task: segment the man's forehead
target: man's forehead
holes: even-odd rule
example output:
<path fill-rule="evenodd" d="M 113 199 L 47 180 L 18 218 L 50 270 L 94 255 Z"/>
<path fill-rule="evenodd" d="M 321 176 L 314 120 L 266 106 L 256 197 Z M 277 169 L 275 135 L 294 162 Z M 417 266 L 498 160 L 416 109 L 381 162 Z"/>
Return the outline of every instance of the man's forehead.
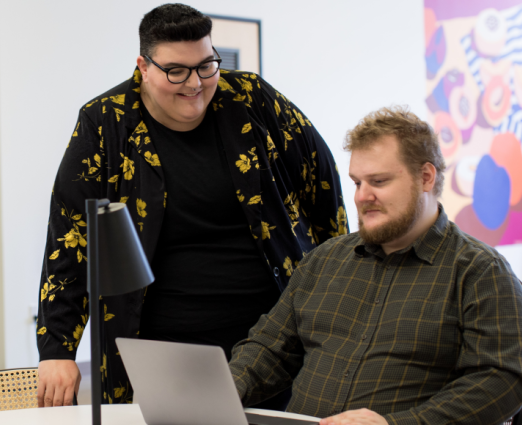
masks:
<path fill-rule="evenodd" d="M 197 41 L 173 41 L 175 42 L 165 41 L 161 42 L 154 46 L 153 54 L 156 58 L 168 61 L 174 61 L 176 62 L 188 59 L 192 59 L 197 56 L 203 59 L 203 56 L 213 56 L 212 43 L 209 35 Z"/>
<path fill-rule="evenodd" d="M 382 136 L 363 148 L 354 149 L 351 154 L 350 163 L 350 177 L 373 177 L 389 173 L 387 174 L 402 172 L 405 166 L 399 153 L 399 147 L 398 142 L 395 136 Z"/>

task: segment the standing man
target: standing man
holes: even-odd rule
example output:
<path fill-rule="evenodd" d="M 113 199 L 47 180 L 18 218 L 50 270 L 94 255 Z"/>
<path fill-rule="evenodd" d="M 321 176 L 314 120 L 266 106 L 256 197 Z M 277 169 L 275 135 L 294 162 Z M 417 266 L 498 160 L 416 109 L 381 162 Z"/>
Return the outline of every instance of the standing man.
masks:
<path fill-rule="evenodd" d="M 132 402 L 132 391 L 115 343 L 115 337 L 130 337 L 220 345 L 229 357 L 232 345 L 246 336 L 249 328 L 275 304 L 302 256 L 324 241 L 348 231 L 339 178 L 332 155 L 311 123 L 294 104 L 254 73 L 220 70 L 220 59 L 211 42 L 211 19 L 183 4 L 165 4 L 146 14 L 140 25 L 140 54 L 132 78 L 88 102 L 81 111 L 54 185 L 40 293 L 38 335 L 40 384 L 38 392 L 39 406 L 71 405 L 81 378 L 74 359 L 88 317 L 88 296 L 86 292 L 86 238 L 84 202 L 89 198 L 104 198 L 127 204 L 157 280 L 147 289 L 122 296 L 102 298 L 102 372 L 104 401 L 108 403 Z"/>
<path fill-rule="evenodd" d="M 351 152 L 350 175 L 356 186 L 355 199 L 359 217 L 359 232 L 326 241 L 303 259 L 278 303 L 268 315 L 264 315 L 245 339 L 235 347 L 230 366 L 244 405 L 255 403 L 291 385 L 293 394 L 287 411 L 322 417 L 321 425 L 362 424 L 501 424 L 522 406 L 522 293 L 520 283 L 507 262 L 497 251 L 463 232 L 449 220 L 437 198 L 441 195 L 445 165 L 436 136 L 428 125 L 406 110 L 384 108 L 365 117 L 347 136 L 346 149 Z"/>

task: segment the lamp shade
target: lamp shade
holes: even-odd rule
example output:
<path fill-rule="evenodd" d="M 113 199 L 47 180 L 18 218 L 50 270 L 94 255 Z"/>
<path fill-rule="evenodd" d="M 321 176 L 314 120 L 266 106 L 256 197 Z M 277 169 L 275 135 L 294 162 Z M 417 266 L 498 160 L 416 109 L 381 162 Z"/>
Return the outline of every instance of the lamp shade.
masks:
<path fill-rule="evenodd" d="M 154 278 L 152 272 L 126 205 L 122 203 L 111 203 L 105 207 L 98 208 L 98 238 L 99 260 L 99 295 L 106 296 L 118 295 L 141 289 L 153 282 Z"/>

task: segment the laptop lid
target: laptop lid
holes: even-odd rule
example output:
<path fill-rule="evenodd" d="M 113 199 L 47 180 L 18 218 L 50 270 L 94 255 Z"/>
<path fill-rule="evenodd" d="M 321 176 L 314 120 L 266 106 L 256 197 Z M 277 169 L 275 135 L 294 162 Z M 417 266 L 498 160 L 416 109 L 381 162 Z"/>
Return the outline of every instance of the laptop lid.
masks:
<path fill-rule="evenodd" d="M 222 425 L 248 425 L 246 417 L 229 368 L 224 351 L 220 347 L 138 339 L 116 338 L 116 343 L 133 388 L 139 399 L 139 403 L 145 422 L 149 425 L 199 425 L 203 424 Z"/>

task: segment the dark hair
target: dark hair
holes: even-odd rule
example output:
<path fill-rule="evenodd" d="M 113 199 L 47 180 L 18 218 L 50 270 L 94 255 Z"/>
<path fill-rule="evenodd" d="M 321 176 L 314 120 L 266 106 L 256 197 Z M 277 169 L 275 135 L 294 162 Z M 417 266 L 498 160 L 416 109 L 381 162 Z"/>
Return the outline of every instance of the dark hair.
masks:
<path fill-rule="evenodd" d="M 367 148 L 379 140 L 382 136 L 395 135 L 399 143 L 399 152 L 411 175 L 415 176 L 427 161 L 435 166 L 437 172 L 436 181 L 434 187 L 435 196 L 440 196 L 443 187 L 444 177 L 443 173 L 446 167 L 437 137 L 432 128 L 405 107 L 396 106 L 389 108 L 382 108 L 369 114 L 361 120 L 355 128 L 347 132 L 343 148 L 349 152 L 359 149 Z"/>
<path fill-rule="evenodd" d="M 191 41 L 198 41 L 211 33 L 212 26 L 212 22 L 210 18 L 193 8 L 183 4 L 178 3 L 174 4 L 165 4 L 158 7 L 145 14 L 139 26 L 140 48 L 140 55 L 151 57 L 157 44 L 164 42 Z"/>

